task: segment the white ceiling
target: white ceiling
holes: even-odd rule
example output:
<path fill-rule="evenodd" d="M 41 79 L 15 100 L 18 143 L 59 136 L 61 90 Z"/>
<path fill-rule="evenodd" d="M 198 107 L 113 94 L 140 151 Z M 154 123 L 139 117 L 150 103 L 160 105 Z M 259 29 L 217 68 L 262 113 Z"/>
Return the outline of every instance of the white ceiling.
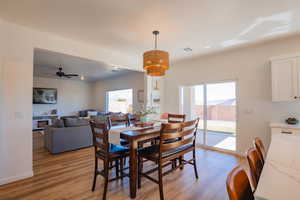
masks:
<path fill-rule="evenodd" d="M 80 76 L 71 78 L 70 80 L 80 80 L 81 76 L 84 76 L 84 81 L 91 82 L 104 79 L 123 75 L 132 72 L 132 71 L 126 69 L 122 69 L 107 65 L 107 64 L 95 61 L 85 59 L 67 55 L 38 49 L 34 51 L 34 76 L 40 77 L 44 77 L 57 79 L 61 79 L 60 77 L 56 76 L 56 72 L 57 72 L 60 65 L 62 66 L 64 72 L 68 74 L 77 74 Z M 69 78 L 62 78 L 67 79 Z"/>
<path fill-rule="evenodd" d="M 99 45 L 109 50 L 121 52 L 125 55 L 134 56 L 141 64 L 143 52 L 153 48 L 153 38 L 151 34 L 152 30 L 157 29 L 161 31 L 159 42 L 159 48 L 170 52 L 171 61 L 222 50 L 227 48 L 234 47 L 272 38 L 294 33 L 300 31 L 300 0 L 294 0 L 170 0 L 54 0 L 0 0 L 0 17 L 12 22 L 28 26 L 43 31 L 55 33 L 59 35 Z M 193 48 L 192 52 L 182 51 L 187 47 Z"/>

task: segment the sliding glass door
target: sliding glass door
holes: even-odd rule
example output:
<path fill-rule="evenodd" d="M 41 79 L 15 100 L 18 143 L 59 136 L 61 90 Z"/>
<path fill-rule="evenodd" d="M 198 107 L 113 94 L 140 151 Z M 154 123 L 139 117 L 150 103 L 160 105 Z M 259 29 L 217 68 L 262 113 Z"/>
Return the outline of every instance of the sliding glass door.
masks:
<path fill-rule="evenodd" d="M 181 88 L 181 97 L 182 101 L 181 106 L 181 112 L 186 114 L 189 119 L 200 118 L 198 129 L 197 143 L 203 145 L 219 149 L 223 149 L 231 151 L 236 151 L 236 82 L 224 82 L 222 83 L 212 83 L 190 86 Z"/>

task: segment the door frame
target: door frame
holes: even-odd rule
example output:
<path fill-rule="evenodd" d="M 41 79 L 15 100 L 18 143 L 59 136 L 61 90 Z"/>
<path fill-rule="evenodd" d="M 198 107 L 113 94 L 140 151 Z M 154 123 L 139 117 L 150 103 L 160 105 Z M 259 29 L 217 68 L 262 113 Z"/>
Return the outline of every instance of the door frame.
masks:
<path fill-rule="evenodd" d="M 203 95 L 204 101 L 204 107 L 207 107 L 207 102 L 206 93 L 207 93 L 206 89 L 207 89 L 206 85 L 211 84 L 234 82 L 235 84 L 236 104 L 236 114 L 235 112 L 236 118 L 236 123 L 235 127 L 236 131 L 236 139 L 235 143 L 236 149 L 235 151 L 220 148 L 206 145 L 206 139 L 207 123 L 207 119 L 206 121 L 207 115 L 207 109 L 204 109 L 205 114 L 204 112 L 203 126 L 204 130 L 203 139 L 203 143 L 205 144 L 196 144 L 196 146 L 206 149 L 217 151 L 234 154 L 238 154 L 239 150 L 239 145 L 238 147 L 239 141 L 239 135 L 240 131 L 239 126 L 239 91 L 239 80 L 237 79 L 225 79 L 227 80 L 217 81 L 199 82 L 197 83 L 182 85 L 179 86 L 179 111 L 183 111 L 181 107 L 182 104 L 181 99 L 181 88 L 186 87 L 190 87 L 199 85 L 203 85 L 203 89 L 204 93 Z"/>

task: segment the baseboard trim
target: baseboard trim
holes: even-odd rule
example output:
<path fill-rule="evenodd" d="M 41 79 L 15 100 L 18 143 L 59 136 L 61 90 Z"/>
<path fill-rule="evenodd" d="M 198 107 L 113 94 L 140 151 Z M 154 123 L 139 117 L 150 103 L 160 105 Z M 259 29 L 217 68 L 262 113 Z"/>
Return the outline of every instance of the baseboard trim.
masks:
<path fill-rule="evenodd" d="M 242 154 L 238 152 L 222 149 L 211 147 L 205 145 L 199 144 L 197 144 L 196 147 L 212 151 L 214 151 L 222 153 L 229 154 L 240 157 L 240 158 L 244 158 L 245 156 Z"/>
<path fill-rule="evenodd" d="M 9 183 L 24 179 L 28 178 L 33 177 L 33 171 L 28 171 L 30 172 L 25 172 L 25 173 L 14 176 L 9 177 L 0 179 L 0 185 L 8 184 Z"/>

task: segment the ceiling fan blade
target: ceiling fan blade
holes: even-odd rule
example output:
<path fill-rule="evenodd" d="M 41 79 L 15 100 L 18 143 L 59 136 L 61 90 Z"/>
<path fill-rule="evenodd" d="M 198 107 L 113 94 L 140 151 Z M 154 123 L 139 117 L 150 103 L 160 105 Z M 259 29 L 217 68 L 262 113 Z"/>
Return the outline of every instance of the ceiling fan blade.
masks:
<path fill-rule="evenodd" d="M 66 74 L 66 76 L 80 76 L 77 74 Z"/>

